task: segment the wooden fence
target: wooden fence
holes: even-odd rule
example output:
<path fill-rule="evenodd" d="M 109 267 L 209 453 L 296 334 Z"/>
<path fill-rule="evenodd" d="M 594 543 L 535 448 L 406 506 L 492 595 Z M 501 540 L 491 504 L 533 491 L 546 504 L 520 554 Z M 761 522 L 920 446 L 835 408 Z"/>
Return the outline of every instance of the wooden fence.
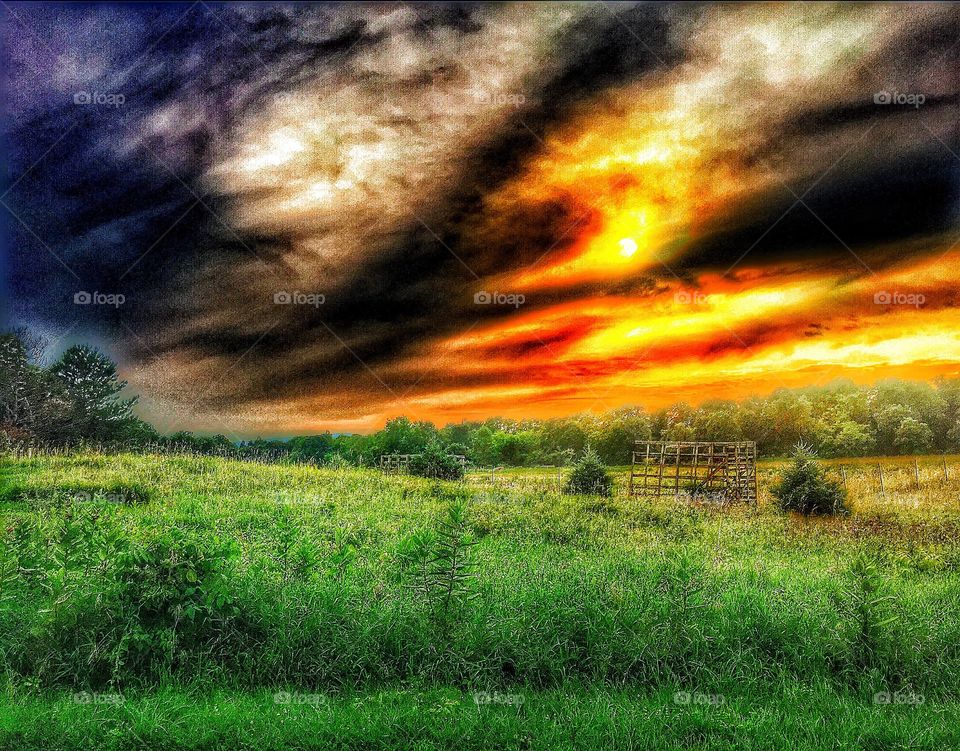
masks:
<path fill-rule="evenodd" d="M 896 482 L 906 475 L 909 479 L 908 484 L 912 489 L 917 490 L 945 485 L 957 477 L 956 471 L 952 474 L 945 455 L 939 457 L 939 461 L 925 462 L 921 473 L 921 465 L 918 457 L 913 457 L 913 461 L 908 463 L 901 462 L 884 467 L 883 462 L 848 464 L 838 464 L 827 468 L 827 472 L 834 475 L 848 489 L 848 481 L 865 475 L 874 483 L 876 492 L 885 497 L 891 486 L 891 478 Z"/>
<path fill-rule="evenodd" d="M 383 471 L 387 473 L 408 473 L 411 460 L 421 455 L 419 454 L 388 454 L 381 456 L 378 463 L 378 467 Z M 450 455 L 460 463 L 465 473 L 469 462 L 466 456 L 460 455 Z"/>

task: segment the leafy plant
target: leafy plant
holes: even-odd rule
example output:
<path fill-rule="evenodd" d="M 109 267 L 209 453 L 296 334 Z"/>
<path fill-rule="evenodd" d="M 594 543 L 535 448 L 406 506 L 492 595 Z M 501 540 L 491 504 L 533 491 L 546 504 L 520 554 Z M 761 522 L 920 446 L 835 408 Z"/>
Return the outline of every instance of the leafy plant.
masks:
<path fill-rule="evenodd" d="M 569 474 L 564 490 L 565 494 L 580 495 L 594 494 L 608 497 L 612 495 L 613 481 L 606 468 L 599 456 L 592 448 L 588 446 Z"/>
<path fill-rule="evenodd" d="M 126 661 L 143 661 L 155 669 L 161 665 L 172 666 L 178 653 L 200 648 L 214 633 L 222 632 L 224 621 L 237 613 L 234 596 L 224 572 L 225 563 L 236 554 L 235 545 L 215 537 L 207 544 L 176 528 L 143 544 L 138 544 L 118 556 L 117 567 L 121 611 L 126 621 Z"/>
<path fill-rule="evenodd" d="M 802 444 L 798 444 L 793 455 L 793 462 L 783 473 L 778 482 L 771 491 L 779 508 L 785 511 L 793 511 L 808 515 L 832 515 L 849 513 L 846 503 L 846 492 L 840 484 L 827 477 L 822 466 L 816 459 L 813 451 Z"/>
<path fill-rule="evenodd" d="M 90 504 L 95 505 L 139 505 L 152 501 L 152 491 L 144 485 L 115 482 L 98 484 L 94 483 L 67 483 L 34 489 L 33 491 L 27 491 L 24 495 L 32 498 L 34 502 L 42 504 L 47 502 L 64 503 L 71 505 Z"/>
<path fill-rule="evenodd" d="M 854 661 L 857 667 L 870 668 L 878 665 L 882 643 L 883 629 L 897 621 L 897 615 L 889 610 L 890 604 L 894 602 L 894 597 L 884 594 L 884 586 L 876 560 L 862 551 L 857 555 L 852 564 L 842 590 L 845 603 L 855 627 L 853 642 Z"/>
<path fill-rule="evenodd" d="M 294 574 L 294 568 L 295 548 L 299 540 L 299 531 L 294 523 L 288 510 L 281 507 L 277 513 L 274 526 L 275 552 L 273 556 L 282 575 L 284 584 L 288 584 Z"/>
<path fill-rule="evenodd" d="M 49 552 L 43 563 L 45 575 L 42 585 L 49 595 L 52 602 L 51 607 L 42 612 L 52 613 L 55 619 L 59 609 L 69 598 L 73 589 L 80 584 L 83 577 L 82 566 L 89 549 L 96 546 L 96 523 L 98 517 L 94 511 L 80 507 L 68 508 L 61 514 L 51 516 L 45 525 L 49 543 Z"/>
<path fill-rule="evenodd" d="M 436 542 L 436 535 L 434 531 L 429 529 L 421 529 L 402 539 L 398 545 L 396 552 L 398 564 L 398 573 L 400 578 L 412 574 L 416 583 L 412 585 L 412 589 L 423 590 L 423 585 L 426 581 L 430 563 L 433 557 L 433 549 Z"/>
<path fill-rule="evenodd" d="M 441 522 L 435 538 L 433 556 L 426 565 L 423 589 L 434 607 L 437 615 L 443 623 L 448 623 L 452 613 L 459 604 L 473 597 L 469 591 L 476 576 L 469 555 L 469 549 L 477 543 L 469 533 L 465 503 L 458 501 L 449 506 L 445 519 Z"/>
<path fill-rule="evenodd" d="M 353 544 L 352 537 L 348 532 L 341 528 L 337 528 L 334 533 L 334 548 L 332 553 L 329 557 L 329 562 L 333 569 L 338 580 L 342 581 L 345 573 L 350 566 L 356 561 L 357 553 L 355 545 Z"/>

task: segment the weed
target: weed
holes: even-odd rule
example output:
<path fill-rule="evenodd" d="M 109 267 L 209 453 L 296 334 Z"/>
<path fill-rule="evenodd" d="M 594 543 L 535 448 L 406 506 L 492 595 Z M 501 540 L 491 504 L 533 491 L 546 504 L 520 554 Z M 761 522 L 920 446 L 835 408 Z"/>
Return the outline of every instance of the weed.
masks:
<path fill-rule="evenodd" d="M 434 538 L 432 556 L 426 564 L 421 590 L 430 602 L 436 619 L 442 630 L 446 633 L 452 625 L 453 618 L 459 607 L 478 594 L 471 591 L 475 578 L 474 568 L 469 555 L 470 548 L 477 544 L 471 536 L 464 503 L 456 502 L 449 506 Z"/>
<path fill-rule="evenodd" d="M 853 625 L 851 641 L 852 659 L 855 669 L 876 669 L 883 666 L 885 628 L 897 622 L 897 616 L 891 609 L 891 605 L 895 600 L 893 596 L 885 593 L 885 587 L 875 557 L 861 550 L 856 556 L 850 568 L 842 589 L 846 609 Z"/>

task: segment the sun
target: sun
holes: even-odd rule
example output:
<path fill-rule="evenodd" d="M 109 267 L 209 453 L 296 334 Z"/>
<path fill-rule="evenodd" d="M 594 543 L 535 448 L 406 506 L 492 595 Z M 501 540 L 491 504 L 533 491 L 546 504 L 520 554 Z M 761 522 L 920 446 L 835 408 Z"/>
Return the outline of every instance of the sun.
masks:
<path fill-rule="evenodd" d="M 618 244 L 620 248 L 620 255 L 626 258 L 632 257 L 638 251 L 638 243 L 632 238 L 628 237 L 620 240 Z"/>

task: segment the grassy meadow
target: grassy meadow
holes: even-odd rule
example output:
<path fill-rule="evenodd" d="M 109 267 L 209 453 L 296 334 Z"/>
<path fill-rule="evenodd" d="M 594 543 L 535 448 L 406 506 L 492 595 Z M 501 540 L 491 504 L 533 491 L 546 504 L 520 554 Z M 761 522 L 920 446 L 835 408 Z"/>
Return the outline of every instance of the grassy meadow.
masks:
<path fill-rule="evenodd" d="M 244 463 L 211 458 L 89 454 L 0 460 L 0 749 L 543 748 L 942 749 L 960 747 L 960 468 L 953 464 L 945 481 L 940 456 L 921 459 L 918 489 L 912 461 L 887 470 L 883 495 L 870 462 L 845 465 L 853 515 L 832 519 L 806 519 L 778 513 L 768 499 L 776 462 L 761 465 L 759 506 L 720 508 L 651 500 L 560 495 L 556 469 L 473 472 L 463 483 L 441 483 L 366 470 Z"/>

